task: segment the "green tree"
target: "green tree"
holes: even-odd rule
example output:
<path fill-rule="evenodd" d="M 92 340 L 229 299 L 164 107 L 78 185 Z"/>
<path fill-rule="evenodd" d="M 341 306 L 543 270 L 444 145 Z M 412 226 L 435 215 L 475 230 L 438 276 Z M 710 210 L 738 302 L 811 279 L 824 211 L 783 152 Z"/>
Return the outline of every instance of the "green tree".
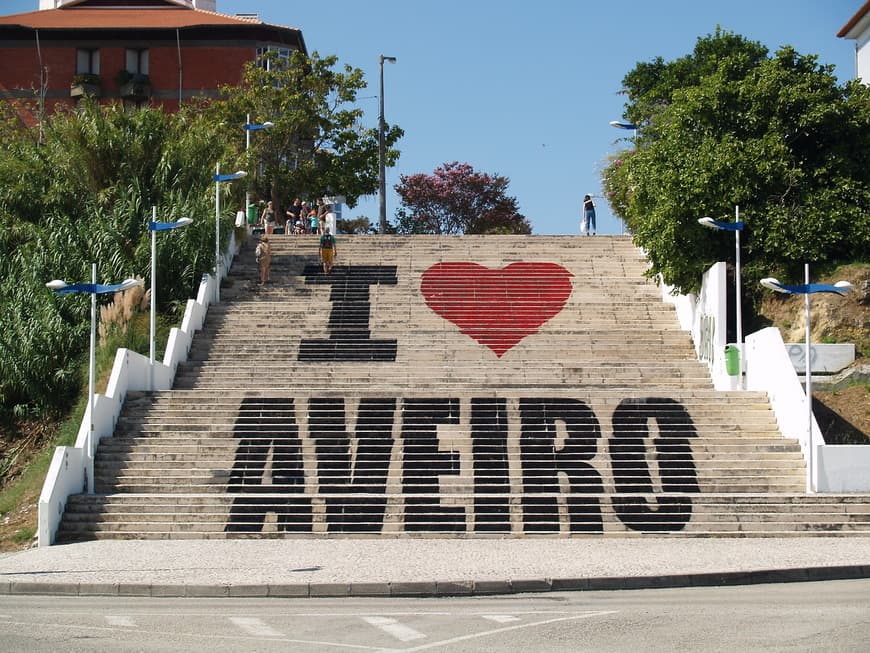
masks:
<path fill-rule="evenodd" d="M 365 216 L 361 216 L 353 219 L 339 219 L 337 222 L 337 228 L 340 233 L 347 234 L 366 234 L 377 233 L 377 229 L 372 224 L 369 218 Z"/>
<path fill-rule="evenodd" d="M 309 57 L 295 51 L 285 60 L 272 53 L 246 66 L 241 86 L 223 88 L 226 101 L 212 105 L 214 116 L 221 125 L 228 143 L 239 143 L 240 158 L 247 156 L 244 169 L 263 172 L 249 182 L 256 194 L 270 197 L 278 208 L 288 194 L 311 198 L 329 195 L 343 195 L 349 207 L 355 206 L 359 197 L 376 192 L 378 181 L 378 149 L 377 128 L 366 129 L 361 126 L 362 110 L 354 107 L 358 92 L 366 87 L 362 71 L 347 65 L 338 71 L 336 56 L 320 57 L 316 52 Z M 253 122 L 272 122 L 274 126 L 256 133 L 246 154 L 240 131 L 248 114 Z M 400 128 L 389 125 L 384 135 L 387 146 L 386 165 L 394 165 L 400 153 L 392 147 L 404 135 Z"/>
<path fill-rule="evenodd" d="M 443 164 L 430 175 L 426 174 L 402 175 L 395 188 L 401 199 L 402 205 L 397 212 L 397 233 L 428 234 L 531 234 L 531 227 L 527 219 L 519 213 L 516 199 L 506 194 L 510 179 L 503 176 L 477 172 L 467 163 L 452 162 Z"/>
<path fill-rule="evenodd" d="M 194 219 L 193 226 L 164 237 L 158 252 L 158 273 L 161 281 L 160 308 L 164 310 L 192 296 L 203 272 L 211 267 L 214 248 L 213 185 L 210 172 L 215 156 L 222 155 L 218 134 L 196 109 L 171 115 L 151 108 L 128 112 L 118 105 L 102 106 L 87 102 L 75 112 L 54 114 L 44 122 L 42 143 L 36 132 L 9 122 L 0 122 L 5 147 L 0 152 L 0 307 L 0 417 L 37 415 L 67 406 L 81 386 L 80 361 L 88 345 L 89 301 L 84 294 L 59 298 L 44 286 L 48 280 L 90 281 L 92 261 L 97 263 L 100 282 L 114 282 L 136 275 L 150 284 L 150 235 L 146 228 L 154 204 L 161 220 L 188 216 Z M 228 232 L 231 218 L 228 211 L 223 228 Z"/>
<path fill-rule="evenodd" d="M 603 173 L 604 186 L 614 212 L 626 222 L 637 244 L 647 251 L 652 264 L 649 275 L 662 274 L 665 281 L 687 292 L 698 288 L 703 271 L 716 260 L 731 260 L 734 242 L 697 224 L 699 217 L 727 218 L 738 204 L 745 223 L 743 260 L 749 288 L 760 277 L 798 278 L 804 261 L 823 266 L 870 258 L 870 89 L 855 81 L 839 85 L 831 66 L 819 65 L 815 56 L 802 55 L 785 46 L 772 55 L 761 45 L 720 30 L 699 40 L 692 54 L 672 62 L 639 63 L 623 80 L 627 97 L 625 116 L 640 127 L 636 146 L 613 157 Z"/>

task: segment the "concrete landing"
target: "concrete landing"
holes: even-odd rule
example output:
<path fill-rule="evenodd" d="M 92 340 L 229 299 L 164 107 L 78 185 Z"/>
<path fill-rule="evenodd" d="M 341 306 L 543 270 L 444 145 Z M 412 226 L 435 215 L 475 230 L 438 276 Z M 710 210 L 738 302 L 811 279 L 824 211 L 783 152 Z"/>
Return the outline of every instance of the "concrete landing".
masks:
<path fill-rule="evenodd" d="M 748 539 L 701 538 L 587 539 L 381 539 L 186 541 L 95 541 L 34 549 L 0 556 L 0 594 L 20 594 L 211 597 L 438 596 L 572 590 L 602 590 L 752 584 L 870 577 L 870 538 L 797 537 Z"/>

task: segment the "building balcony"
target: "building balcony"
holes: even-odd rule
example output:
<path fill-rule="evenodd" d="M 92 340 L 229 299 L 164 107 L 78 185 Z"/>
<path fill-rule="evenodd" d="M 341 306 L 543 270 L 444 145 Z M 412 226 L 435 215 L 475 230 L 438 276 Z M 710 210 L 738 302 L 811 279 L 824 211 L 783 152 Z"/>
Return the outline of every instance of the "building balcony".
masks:
<path fill-rule="evenodd" d="M 73 79 L 70 88 L 70 97 L 76 98 L 77 97 L 88 96 L 99 97 L 101 94 L 101 81 L 98 75 L 90 74 L 78 74 Z"/>
<path fill-rule="evenodd" d="M 130 81 L 120 87 L 120 96 L 125 99 L 138 100 L 143 100 L 151 97 L 152 91 L 150 83 L 139 83 Z"/>
<path fill-rule="evenodd" d="M 132 74 L 122 71 L 123 74 L 119 74 L 119 94 L 121 98 L 138 101 L 144 100 L 151 97 L 152 91 L 149 76 L 142 74 Z"/>

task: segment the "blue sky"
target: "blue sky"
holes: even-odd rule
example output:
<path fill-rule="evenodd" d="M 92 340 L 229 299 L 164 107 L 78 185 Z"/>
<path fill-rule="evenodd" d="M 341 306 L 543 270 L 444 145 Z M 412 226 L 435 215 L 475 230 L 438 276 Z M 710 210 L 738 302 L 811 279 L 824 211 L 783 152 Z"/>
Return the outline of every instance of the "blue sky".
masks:
<path fill-rule="evenodd" d="M 629 0 L 619 3 L 596 0 L 442 0 L 433 3 L 416 0 L 306 0 L 217 0 L 218 11 L 229 14 L 257 12 L 265 22 L 301 28 L 310 51 L 337 55 L 340 61 L 362 69 L 370 85 L 359 101 L 371 126 L 377 126 L 378 55 L 396 56 L 396 65 L 385 64 L 386 121 L 400 125 L 407 133 L 399 145 L 403 155 L 395 168 L 388 170 L 387 211 L 391 218 L 399 202 L 392 189 L 400 174 L 429 173 L 446 161 L 468 162 L 479 171 L 502 174 L 511 180 L 509 188 L 537 234 L 577 234 L 582 194 L 600 192 L 600 171 L 609 154 L 620 148 L 619 138 L 629 135 L 607 125 L 622 115 L 621 79 L 638 62 L 661 56 L 668 61 L 691 52 L 697 38 L 721 27 L 762 43 L 772 50 L 788 43 L 804 54 L 818 54 L 821 63 L 833 64 L 841 81 L 855 77 L 854 43 L 835 36 L 865 0 Z M 598 233 L 620 233 L 621 227 L 603 200 L 598 200 Z M 344 217 L 365 215 L 377 221 L 377 196 L 363 198 L 355 209 L 345 209 Z M 38 9 L 38 0 L 2 0 L 0 10 L 5 14 Z M 722 212 L 730 205 L 725 197 Z"/>

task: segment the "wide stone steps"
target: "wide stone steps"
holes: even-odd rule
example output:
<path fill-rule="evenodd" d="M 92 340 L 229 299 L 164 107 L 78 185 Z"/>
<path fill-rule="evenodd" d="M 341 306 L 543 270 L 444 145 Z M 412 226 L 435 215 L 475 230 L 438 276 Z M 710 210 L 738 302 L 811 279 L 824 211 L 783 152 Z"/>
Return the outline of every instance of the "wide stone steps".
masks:
<path fill-rule="evenodd" d="M 785 493 L 778 496 L 718 494 L 626 494 L 605 497 L 599 494 L 572 495 L 573 505 L 567 506 L 559 493 L 544 493 L 530 498 L 528 494 L 458 494 L 439 507 L 431 504 L 432 495 L 414 494 L 387 498 L 369 494 L 325 494 L 313 499 L 274 493 L 256 495 L 172 495 L 76 496 L 70 500 L 72 510 L 65 522 L 65 533 L 69 538 L 206 539 L 360 536 L 414 537 L 419 536 L 483 537 L 528 536 L 567 537 L 632 537 L 654 532 L 657 536 L 706 537 L 761 537 L 870 535 L 870 511 L 867 503 L 849 495 L 816 497 Z M 660 507 L 669 505 L 676 506 L 669 514 L 632 512 L 631 506 Z M 424 514 L 406 510 L 423 506 L 429 510 Z M 570 516 L 572 520 L 553 519 L 554 515 Z M 674 531 L 661 526 L 681 526 Z"/>
<path fill-rule="evenodd" d="M 259 492 L 252 492 L 249 485 L 227 483 L 229 473 L 222 475 L 201 474 L 193 476 L 179 472 L 176 476 L 168 475 L 161 477 L 156 473 L 152 475 L 124 476 L 108 482 L 102 476 L 95 476 L 95 491 L 102 493 L 150 493 L 159 494 L 182 493 L 237 493 L 241 496 L 257 496 Z M 763 492 L 779 493 L 800 492 L 804 484 L 787 472 L 777 475 L 777 470 L 760 470 L 769 477 L 761 479 L 758 475 L 741 477 L 736 475 L 713 477 L 704 480 L 704 492 L 752 493 Z M 619 486 L 627 492 L 639 492 L 648 491 L 648 484 L 644 478 L 625 478 Z M 300 484 L 272 484 L 261 486 L 264 490 L 302 496 Z M 456 484 L 456 492 L 442 490 L 438 495 L 430 494 L 448 503 L 456 493 L 474 493 L 474 483 Z M 535 496 L 543 490 L 553 490 L 553 484 L 541 483 L 522 488 L 528 496 Z M 672 482 L 677 485 L 694 480 L 694 474 L 687 472 L 681 475 L 674 472 Z M 616 486 L 604 484 L 602 488 L 604 494 L 616 493 Z M 399 488 L 380 496 L 402 495 Z M 408 477 L 408 482 L 417 481 L 419 477 Z M 310 497 L 328 493 L 321 490 L 318 494 L 305 496 Z M 572 491 L 571 498 L 578 493 Z"/>
<path fill-rule="evenodd" d="M 100 442 L 94 469 L 96 494 L 70 497 L 59 539 L 197 539 L 311 537 L 633 537 L 649 534 L 689 537 L 781 537 L 815 535 L 870 535 L 870 500 L 863 496 L 805 496 L 805 465 L 798 442 L 782 439 L 765 393 L 714 391 L 706 364 L 698 363 L 693 344 L 655 284 L 643 277 L 649 265 L 628 237 L 338 237 L 339 263 L 331 275 L 323 275 L 317 260 L 317 236 L 272 236 L 272 282 L 258 287 L 252 240 L 245 244 L 191 348 L 189 360 L 179 366 L 173 391 L 129 394 L 113 437 Z"/>
<path fill-rule="evenodd" d="M 546 393 L 503 391 L 499 387 L 481 388 L 474 392 L 451 395 L 461 399 L 480 398 L 513 400 L 518 397 L 552 399 L 578 399 L 595 405 L 614 407 L 625 402 L 647 406 L 668 406 L 675 402 L 693 410 L 700 406 L 743 407 L 752 407 L 772 414 L 766 393 L 749 391 L 717 391 L 713 389 L 689 389 L 663 397 L 654 392 L 655 388 L 634 388 L 629 392 L 615 394 L 609 391 L 584 390 L 578 394 L 577 389 L 554 384 Z M 178 406 L 194 409 L 211 410 L 214 404 L 238 408 L 242 402 L 251 401 L 241 406 L 242 410 L 256 410 L 263 405 L 273 409 L 276 396 L 268 390 L 237 390 L 231 393 L 214 394 L 180 389 L 167 391 L 146 392 L 130 391 L 123 410 L 130 410 L 136 407 Z M 354 400 L 377 398 L 382 395 L 366 389 L 359 389 L 352 394 L 334 393 L 326 397 Z M 431 398 L 431 394 L 409 388 L 401 395 L 405 401 Z M 301 399 L 311 400 L 304 391 Z"/>

